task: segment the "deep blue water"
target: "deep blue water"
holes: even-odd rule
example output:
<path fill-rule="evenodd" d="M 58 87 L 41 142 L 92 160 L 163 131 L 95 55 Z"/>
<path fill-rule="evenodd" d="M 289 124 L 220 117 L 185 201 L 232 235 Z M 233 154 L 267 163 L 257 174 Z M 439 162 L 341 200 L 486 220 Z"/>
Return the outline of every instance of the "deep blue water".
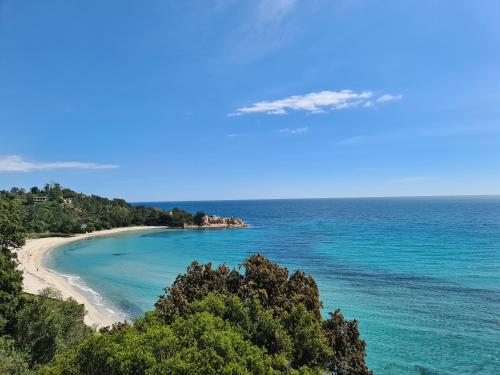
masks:
<path fill-rule="evenodd" d="M 378 374 L 500 374 L 500 197 L 460 197 L 456 198 L 389 198 L 186 202 L 150 204 L 165 209 L 179 207 L 193 212 L 199 210 L 220 215 L 241 217 L 251 224 L 251 228 L 232 230 L 174 230 L 124 234 L 112 237 L 92 239 L 67 245 L 53 253 L 47 264 L 61 273 L 81 276 L 81 281 L 117 308 L 132 316 L 152 308 L 158 296 L 192 260 L 237 265 L 250 254 L 260 252 L 291 269 L 300 268 L 317 278 L 326 312 L 340 307 L 347 317 L 359 319 L 361 335 L 367 340 L 368 364 Z"/>

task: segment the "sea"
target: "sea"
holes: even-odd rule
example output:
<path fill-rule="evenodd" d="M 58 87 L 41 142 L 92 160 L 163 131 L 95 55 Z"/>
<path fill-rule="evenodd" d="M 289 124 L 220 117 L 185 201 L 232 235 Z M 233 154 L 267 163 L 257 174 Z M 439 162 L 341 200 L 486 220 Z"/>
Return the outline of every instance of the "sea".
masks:
<path fill-rule="evenodd" d="M 260 253 L 292 270 L 299 268 L 312 275 L 319 285 L 324 315 L 339 308 L 347 318 L 358 320 L 361 335 L 367 344 L 367 363 L 376 374 L 397 375 L 413 374 L 500 375 L 500 197 L 475 197 L 438 197 L 388 198 L 265 200 L 174 202 L 154 202 L 145 204 L 164 209 L 181 208 L 192 212 L 203 211 L 212 214 L 241 217 L 251 225 L 246 229 L 156 230 L 89 239 L 65 245 L 50 253 L 45 260 L 46 265 L 92 296 L 96 304 L 111 313 L 125 314 L 130 320 L 153 308 L 155 301 L 174 280 L 194 260 L 237 267 L 250 255 Z"/>

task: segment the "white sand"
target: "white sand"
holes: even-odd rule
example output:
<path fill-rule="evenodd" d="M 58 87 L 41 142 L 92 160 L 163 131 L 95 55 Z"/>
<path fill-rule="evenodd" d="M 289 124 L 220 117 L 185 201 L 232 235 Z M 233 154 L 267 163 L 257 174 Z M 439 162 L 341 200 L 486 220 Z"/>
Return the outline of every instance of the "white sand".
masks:
<path fill-rule="evenodd" d="M 97 328 L 107 326 L 119 321 L 124 321 L 124 316 L 116 313 L 102 311 L 96 307 L 90 297 L 82 290 L 68 283 L 66 279 L 56 273 L 49 270 L 42 265 L 42 259 L 47 253 L 60 246 L 68 243 L 92 237 L 110 235 L 131 231 L 159 229 L 164 227 L 138 226 L 134 227 L 117 228 L 109 230 L 105 230 L 84 234 L 80 234 L 70 237 L 52 237 L 27 240 L 25 245 L 17 251 L 19 263 L 19 269 L 23 270 L 23 290 L 29 293 L 36 294 L 44 288 L 51 287 L 60 291 L 65 299 L 71 297 L 75 299 L 78 303 L 84 304 L 87 312 L 85 319 L 86 324 Z"/>

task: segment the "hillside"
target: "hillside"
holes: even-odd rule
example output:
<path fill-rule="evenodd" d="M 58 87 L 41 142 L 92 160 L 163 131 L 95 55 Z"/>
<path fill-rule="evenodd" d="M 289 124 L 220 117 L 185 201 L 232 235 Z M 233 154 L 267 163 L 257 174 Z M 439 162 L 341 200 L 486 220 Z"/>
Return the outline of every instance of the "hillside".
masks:
<path fill-rule="evenodd" d="M 110 199 L 94 195 L 86 195 L 61 186 L 57 183 L 47 184 L 42 188 L 34 187 L 28 191 L 14 187 L 8 191 L 4 190 L 0 191 L 0 199 L 13 200 L 20 208 L 23 225 L 28 234 L 70 234 L 90 232 L 98 230 L 137 225 L 174 227 L 178 228 L 187 227 L 191 228 L 202 227 L 245 227 L 243 220 L 236 218 L 225 218 L 198 212 L 194 215 L 186 211 L 177 208 L 167 211 L 142 205 L 138 206 L 132 205 L 121 199 Z"/>

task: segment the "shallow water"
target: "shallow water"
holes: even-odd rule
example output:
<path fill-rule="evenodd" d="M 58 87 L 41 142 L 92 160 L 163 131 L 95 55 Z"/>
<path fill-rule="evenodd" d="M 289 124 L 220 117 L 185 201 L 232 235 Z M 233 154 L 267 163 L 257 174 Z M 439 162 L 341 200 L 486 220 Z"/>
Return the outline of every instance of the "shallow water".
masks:
<path fill-rule="evenodd" d="M 250 254 L 260 252 L 291 269 L 300 268 L 317 278 L 326 312 L 340 307 L 347 317 L 359 319 L 361 334 L 367 340 L 368 364 L 378 374 L 500 374 L 500 197 L 465 197 L 460 198 L 398 198 L 290 200 L 154 203 L 153 206 L 169 209 L 178 207 L 192 211 L 202 210 L 221 215 L 242 217 L 251 224 L 251 228 L 228 230 L 174 230 L 130 233 L 69 244 L 52 253 L 45 262 L 60 273 L 80 276 L 79 283 L 101 295 L 108 304 L 107 308 L 118 309 L 133 317 L 152 308 L 158 296 L 192 260 L 237 265 Z"/>

